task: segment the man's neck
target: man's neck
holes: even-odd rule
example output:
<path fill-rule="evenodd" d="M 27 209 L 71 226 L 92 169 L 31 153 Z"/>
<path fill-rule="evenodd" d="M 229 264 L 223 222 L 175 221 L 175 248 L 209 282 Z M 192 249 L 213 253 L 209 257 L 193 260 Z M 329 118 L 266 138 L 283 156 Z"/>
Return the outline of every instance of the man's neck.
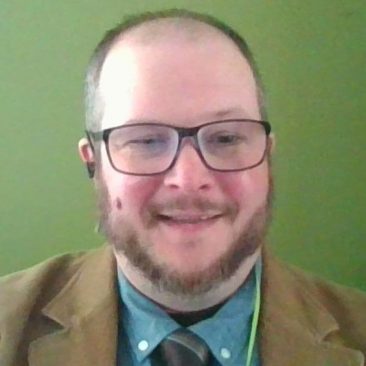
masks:
<path fill-rule="evenodd" d="M 209 308 L 223 302 L 235 293 L 242 284 L 244 283 L 255 264 L 260 254 L 260 250 L 257 250 L 254 254 L 247 258 L 232 277 L 218 285 L 213 289 L 203 294 L 192 296 L 187 295 L 181 296 L 162 290 L 156 286 L 150 281 L 138 270 L 129 263 L 125 256 L 120 253 L 115 253 L 117 263 L 119 268 L 130 283 L 145 296 L 149 298 L 163 308 L 179 312 L 191 312 Z"/>

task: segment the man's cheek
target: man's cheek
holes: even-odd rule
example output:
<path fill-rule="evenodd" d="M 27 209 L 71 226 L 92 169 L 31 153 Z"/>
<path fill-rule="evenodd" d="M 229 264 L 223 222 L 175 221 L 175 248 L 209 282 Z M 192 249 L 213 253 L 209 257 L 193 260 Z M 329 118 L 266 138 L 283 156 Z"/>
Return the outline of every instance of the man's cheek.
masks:
<path fill-rule="evenodd" d="M 116 189 L 116 195 L 121 202 L 122 208 L 126 211 L 143 211 L 148 204 L 154 196 L 158 188 L 158 182 L 150 177 L 127 177 L 131 179 L 126 180 L 119 186 L 119 190 Z"/>
<path fill-rule="evenodd" d="M 230 174 L 222 180 L 221 186 L 226 197 L 231 200 L 236 202 L 243 206 L 247 206 L 253 204 L 258 201 L 263 201 L 266 196 L 268 188 L 268 177 L 264 174 L 251 174 L 245 172 L 241 173 L 234 173 Z"/>
<path fill-rule="evenodd" d="M 226 197 L 232 200 L 239 201 L 243 200 L 248 194 L 251 189 L 251 185 L 252 185 L 250 177 L 246 177 L 241 173 L 226 173 L 226 175 L 221 176 L 220 183 L 222 190 Z"/>

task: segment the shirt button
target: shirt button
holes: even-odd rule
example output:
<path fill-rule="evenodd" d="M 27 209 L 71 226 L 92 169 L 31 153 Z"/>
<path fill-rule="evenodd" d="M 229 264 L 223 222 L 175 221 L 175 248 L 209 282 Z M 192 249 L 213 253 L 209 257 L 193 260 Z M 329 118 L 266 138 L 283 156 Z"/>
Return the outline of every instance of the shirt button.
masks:
<path fill-rule="evenodd" d="M 149 345 L 149 343 L 145 340 L 143 340 L 138 343 L 138 348 L 139 350 L 144 352 L 145 351 L 148 349 Z"/>
<path fill-rule="evenodd" d="M 226 348 L 221 348 L 220 353 L 222 358 L 227 359 L 229 359 L 231 356 L 231 352 Z"/>

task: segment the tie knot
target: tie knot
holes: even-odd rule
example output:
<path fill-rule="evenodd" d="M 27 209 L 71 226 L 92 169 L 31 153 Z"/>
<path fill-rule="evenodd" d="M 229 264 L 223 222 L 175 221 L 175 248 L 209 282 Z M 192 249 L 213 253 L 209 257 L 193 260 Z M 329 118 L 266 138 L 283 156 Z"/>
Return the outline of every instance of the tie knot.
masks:
<path fill-rule="evenodd" d="M 203 340 L 192 332 L 186 329 L 179 329 L 171 334 L 161 342 L 160 346 L 157 350 L 159 359 L 164 362 L 160 364 L 172 366 L 201 366 L 208 365 L 209 357 L 209 351 L 207 346 Z"/>

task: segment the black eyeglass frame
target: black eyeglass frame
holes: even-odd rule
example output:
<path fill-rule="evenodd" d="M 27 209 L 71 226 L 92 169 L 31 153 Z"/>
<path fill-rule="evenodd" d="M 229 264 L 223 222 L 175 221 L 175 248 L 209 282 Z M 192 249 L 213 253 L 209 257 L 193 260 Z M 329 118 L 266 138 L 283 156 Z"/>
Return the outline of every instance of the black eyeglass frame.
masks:
<path fill-rule="evenodd" d="M 195 127 L 188 128 L 182 127 L 178 127 L 162 123 L 147 122 L 122 125 L 113 127 L 100 131 L 95 132 L 91 131 L 85 131 L 88 140 L 94 153 L 95 149 L 93 142 L 103 141 L 106 147 L 106 150 L 110 164 L 116 171 L 124 174 L 138 176 L 153 176 L 165 173 L 171 169 L 175 164 L 178 158 L 181 148 L 183 138 L 188 137 L 193 138 L 193 146 L 200 158 L 203 164 L 210 170 L 221 172 L 235 172 L 248 170 L 262 164 L 268 152 L 268 139 L 271 132 L 271 126 L 268 121 L 249 119 L 224 119 L 226 120 L 211 121 Z M 111 156 L 109 146 L 109 136 L 113 130 L 126 128 L 132 126 L 158 126 L 167 127 L 174 130 L 178 133 L 178 142 L 174 158 L 167 168 L 161 171 L 153 173 L 133 173 L 121 170 L 116 167 Z M 265 131 L 266 137 L 265 149 L 261 158 L 258 163 L 256 163 L 248 167 L 236 169 L 218 169 L 210 166 L 202 154 L 197 135 L 200 129 L 206 126 L 226 122 L 237 122 L 254 123 L 262 125 Z"/>

